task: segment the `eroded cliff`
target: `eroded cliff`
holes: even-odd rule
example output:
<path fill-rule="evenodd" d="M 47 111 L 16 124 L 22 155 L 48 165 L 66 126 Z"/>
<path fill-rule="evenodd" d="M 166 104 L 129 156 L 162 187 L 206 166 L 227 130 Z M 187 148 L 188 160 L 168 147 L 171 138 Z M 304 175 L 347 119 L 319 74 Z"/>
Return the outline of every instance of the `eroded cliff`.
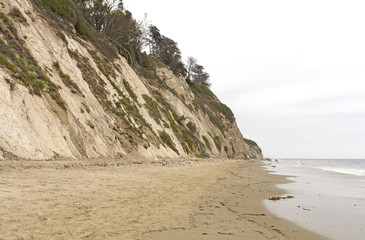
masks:
<path fill-rule="evenodd" d="M 194 84 L 189 84 L 181 77 L 176 76 L 164 64 L 158 64 L 155 76 L 149 77 L 133 69 L 123 57 L 117 54 L 110 56 L 106 53 L 111 46 L 105 41 L 104 50 L 77 34 L 73 27 L 54 14 L 50 16 L 44 15 L 45 10 L 28 0 L 4 0 L 0 4 L 0 159 L 9 158 L 35 159 L 33 160 L 64 158 L 76 159 L 107 158 L 111 159 L 132 156 L 149 159 L 187 157 L 262 158 L 261 149 L 252 141 L 244 139 L 237 126 L 232 112 L 226 105 L 222 104 L 210 90 Z M 59 28 L 55 24 L 58 20 L 65 28 Z"/>

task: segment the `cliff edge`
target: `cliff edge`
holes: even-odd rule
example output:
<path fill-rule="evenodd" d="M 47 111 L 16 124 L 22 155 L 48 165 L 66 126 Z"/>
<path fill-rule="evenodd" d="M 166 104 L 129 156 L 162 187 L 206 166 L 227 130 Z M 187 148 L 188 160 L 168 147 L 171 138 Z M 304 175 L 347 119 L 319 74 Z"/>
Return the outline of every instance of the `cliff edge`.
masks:
<path fill-rule="evenodd" d="M 132 67 L 125 58 L 118 54 L 108 54 L 108 49 L 114 49 L 105 38 L 102 48 L 98 42 L 91 42 L 80 36 L 70 24 L 57 15 L 31 0 L 3 0 L 0 7 L 0 159 L 28 159 L 37 160 L 66 158 L 70 159 L 117 158 L 132 156 L 151 159 L 187 157 L 208 157 L 253 159 L 262 158 L 262 152 L 255 142 L 245 139 L 238 128 L 232 111 L 225 105 L 208 89 L 192 83 L 188 84 L 183 77 L 179 77 L 163 64 L 156 61 L 154 75 L 142 74 L 136 67 Z"/>

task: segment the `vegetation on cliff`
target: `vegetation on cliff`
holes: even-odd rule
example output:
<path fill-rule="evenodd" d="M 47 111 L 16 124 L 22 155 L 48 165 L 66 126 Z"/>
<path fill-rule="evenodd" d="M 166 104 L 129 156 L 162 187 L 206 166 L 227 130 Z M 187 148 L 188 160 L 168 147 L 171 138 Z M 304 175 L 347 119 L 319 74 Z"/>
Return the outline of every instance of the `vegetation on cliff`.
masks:
<path fill-rule="evenodd" d="M 40 8 L 48 7 L 52 12 L 57 14 L 73 25 L 77 33 L 91 41 L 100 45 L 105 45 L 105 41 L 101 38 L 107 38 L 119 53 L 123 55 L 129 62 L 136 69 L 143 75 L 148 78 L 152 78 L 156 77 L 156 66 L 155 61 L 159 61 L 167 66 L 176 74 L 185 77 L 187 81 L 192 81 L 202 86 L 209 87 L 209 74 L 204 71 L 204 67 L 198 64 L 196 59 L 189 57 L 186 64 L 183 63 L 180 50 L 177 43 L 173 40 L 161 34 L 159 29 L 153 25 L 147 24 L 146 19 L 139 21 L 135 20 L 131 12 L 125 9 L 122 1 L 112 0 L 31 0 Z M 148 50 L 148 54 L 142 50 Z"/>
<path fill-rule="evenodd" d="M 235 141 L 254 147 L 252 143 L 244 143 L 239 133 L 237 139 L 230 137 L 231 132 L 238 131 L 232 111 L 216 97 L 210 89 L 209 75 L 195 58 L 189 57 L 185 65 L 181 58 L 181 52 L 176 42 L 162 34 L 156 26 L 148 25 L 146 20 L 140 21 L 135 20 L 130 12 L 124 8 L 122 1 L 92 0 L 29 0 L 32 4 L 34 9 L 54 28 L 49 32 L 56 33 L 54 42 L 60 45 L 61 57 L 53 58 L 59 53 L 52 53 L 51 59 L 44 63 L 38 55 L 38 63 L 31 46 L 27 45 L 27 38 L 22 30 L 29 28 L 35 21 L 31 12 L 15 8 L 9 14 L 0 13 L 0 65 L 7 69 L 7 75 L 12 79 L 6 79 L 10 86 L 21 84 L 28 88 L 30 94 L 55 101 L 61 109 L 55 112 L 65 115 L 63 123 L 67 125 L 77 104 L 82 116 L 77 116 L 77 121 L 71 128 L 80 125 L 82 130 L 73 131 L 69 137 L 63 136 L 65 141 L 71 140 L 81 155 L 87 156 L 81 131 L 86 131 L 79 121 L 85 120 L 88 127 L 93 130 L 98 127 L 97 121 L 93 121 L 92 105 L 88 104 L 90 97 L 95 98 L 105 114 L 113 137 L 108 136 L 111 144 L 121 146 L 126 154 L 139 150 L 142 145 L 146 150 L 153 146 L 157 149 L 163 146 L 173 154 L 182 156 L 187 155 L 199 157 L 219 156 L 236 157 Z M 120 56 L 126 58 L 128 65 Z M 68 61 L 63 62 L 65 55 Z M 16 27 L 21 27 L 19 32 Z"/>
<path fill-rule="evenodd" d="M 58 91 L 59 89 L 46 75 L 44 71 L 33 57 L 28 49 L 24 45 L 24 40 L 19 37 L 15 26 L 12 20 L 2 12 L 0 12 L 0 32 L 1 36 L 0 45 L 0 64 L 3 65 L 10 70 L 13 78 L 18 80 L 28 87 L 31 93 L 40 96 L 42 92 L 48 93 L 57 103 L 60 107 L 65 108 L 64 102 L 61 97 Z M 10 16 L 14 19 L 26 24 L 25 18 L 18 9 L 12 9 Z M 8 83 L 12 86 L 14 82 L 7 78 Z"/>

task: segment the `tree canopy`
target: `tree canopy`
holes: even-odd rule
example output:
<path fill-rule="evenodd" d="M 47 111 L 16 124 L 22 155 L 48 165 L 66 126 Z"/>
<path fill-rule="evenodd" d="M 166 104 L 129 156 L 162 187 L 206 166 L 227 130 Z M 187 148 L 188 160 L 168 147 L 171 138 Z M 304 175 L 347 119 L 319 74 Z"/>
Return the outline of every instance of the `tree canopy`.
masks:
<path fill-rule="evenodd" d="M 186 80 L 189 82 L 190 81 L 199 85 L 210 88 L 209 87 L 211 85 L 209 77 L 210 78 L 209 74 L 205 71 L 203 66 L 198 64 L 196 59 L 192 57 L 188 57 L 186 68 L 187 70 Z"/>
<path fill-rule="evenodd" d="M 52 9 L 64 9 L 64 5 L 71 6 L 72 4 L 73 13 L 76 17 L 70 17 L 66 14 L 61 14 L 65 11 L 57 11 L 62 17 L 69 21 L 77 21 L 73 23 L 77 32 L 90 39 L 95 38 L 92 33 L 94 31 L 99 32 L 109 40 L 128 61 L 132 65 L 137 62 L 143 68 L 147 63 L 151 62 L 151 56 L 168 66 L 177 75 L 185 77 L 187 81 L 192 81 L 197 84 L 207 87 L 210 87 L 209 78 L 209 74 L 205 71 L 203 66 L 199 65 L 195 59 L 189 58 L 188 62 L 186 65 L 182 62 L 182 53 L 178 46 L 177 42 L 163 35 L 157 27 L 147 23 L 146 19 L 139 21 L 135 20 L 131 12 L 125 9 L 122 0 L 40 0 Z M 143 52 L 145 46 L 150 56 Z M 154 64 L 147 64 L 150 68 Z M 196 61 L 189 62 L 191 60 Z"/>
<path fill-rule="evenodd" d="M 179 48 L 177 43 L 173 40 L 161 34 L 159 29 L 155 26 L 151 25 L 149 28 L 150 35 L 149 36 L 148 43 L 150 47 L 150 51 L 151 55 L 158 58 L 164 63 L 169 66 L 174 73 L 184 76 L 186 75 L 186 70 L 184 65 L 181 59 L 181 52 Z"/>

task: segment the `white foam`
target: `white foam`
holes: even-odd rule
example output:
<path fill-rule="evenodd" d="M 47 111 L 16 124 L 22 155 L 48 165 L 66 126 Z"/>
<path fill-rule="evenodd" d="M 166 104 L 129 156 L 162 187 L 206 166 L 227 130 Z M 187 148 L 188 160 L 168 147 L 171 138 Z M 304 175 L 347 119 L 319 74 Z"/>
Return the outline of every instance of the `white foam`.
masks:
<path fill-rule="evenodd" d="M 348 168 L 332 167 L 315 167 L 315 168 L 327 171 L 340 173 L 354 175 L 361 176 L 365 176 L 365 169 Z"/>

